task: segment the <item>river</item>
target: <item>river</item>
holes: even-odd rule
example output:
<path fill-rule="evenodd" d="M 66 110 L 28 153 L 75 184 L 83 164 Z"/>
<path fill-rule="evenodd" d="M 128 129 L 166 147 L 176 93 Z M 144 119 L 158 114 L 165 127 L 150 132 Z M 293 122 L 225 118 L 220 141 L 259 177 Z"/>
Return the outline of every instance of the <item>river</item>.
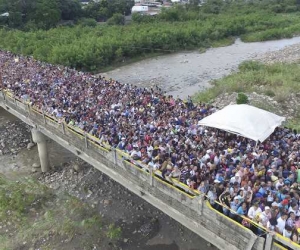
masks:
<path fill-rule="evenodd" d="M 210 87 L 209 82 L 214 79 L 218 79 L 230 74 L 237 69 L 239 64 L 244 61 L 259 58 L 265 53 L 280 50 L 290 45 L 300 43 L 300 37 L 293 37 L 295 38 L 263 42 L 245 43 L 238 39 L 231 46 L 208 49 L 204 54 L 197 51 L 189 52 L 183 52 L 156 57 L 124 66 L 102 74 L 124 83 L 131 83 L 140 86 L 145 86 L 149 87 L 157 85 L 169 94 L 183 98 Z"/>

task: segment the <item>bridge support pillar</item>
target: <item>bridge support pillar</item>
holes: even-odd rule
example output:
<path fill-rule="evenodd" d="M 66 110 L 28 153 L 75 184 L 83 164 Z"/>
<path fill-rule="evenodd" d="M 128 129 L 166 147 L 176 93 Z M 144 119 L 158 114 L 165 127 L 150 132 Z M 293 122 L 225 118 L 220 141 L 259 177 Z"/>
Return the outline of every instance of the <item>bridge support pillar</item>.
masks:
<path fill-rule="evenodd" d="M 269 233 L 269 234 L 266 235 L 266 238 L 264 250 L 271 250 L 272 248 L 273 239 L 273 235 Z"/>
<path fill-rule="evenodd" d="M 47 143 L 45 135 L 35 128 L 31 130 L 32 134 L 32 138 L 35 143 L 37 143 L 38 151 L 40 160 L 41 168 L 42 172 L 48 172 L 50 167 L 49 160 L 48 156 Z"/>

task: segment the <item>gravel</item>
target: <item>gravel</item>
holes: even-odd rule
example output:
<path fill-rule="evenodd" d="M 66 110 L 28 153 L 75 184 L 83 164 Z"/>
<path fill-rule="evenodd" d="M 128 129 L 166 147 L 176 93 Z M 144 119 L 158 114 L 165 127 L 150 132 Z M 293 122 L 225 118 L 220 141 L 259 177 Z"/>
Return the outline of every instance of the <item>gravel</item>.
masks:
<path fill-rule="evenodd" d="M 258 60 L 262 62 L 267 64 L 278 63 L 299 63 L 300 61 L 300 43 L 299 43 L 287 47 L 278 51 L 268 52 L 262 55 L 263 56 L 258 56 L 257 59 Z"/>
<path fill-rule="evenodd" d="M 30 140 L 29 131 L 30 133 L 30 127 L 26 125 L 24 125 L 24 123 L 20 121 L 8 121 L 6 122 L 1 124 L 0 127 L 0 135 L 1 133 L 0 142 L 0 155 L 11 154 L 17 154 L 21 149 L 26 148 Z"/>

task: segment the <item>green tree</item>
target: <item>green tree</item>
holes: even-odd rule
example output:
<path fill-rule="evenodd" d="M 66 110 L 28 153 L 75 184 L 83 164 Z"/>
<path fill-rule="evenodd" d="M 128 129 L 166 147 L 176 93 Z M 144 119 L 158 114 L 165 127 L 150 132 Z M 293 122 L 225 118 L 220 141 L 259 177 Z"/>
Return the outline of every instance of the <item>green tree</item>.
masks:
<path fill-rule="evenodd" d="M 84 12 L 85 17 L 97 19 L 95 20 L 100 21 L 105 21 L 109 18 L 113 16 L 114 14 L 119 13 L 127 15 L 131 13 L 131 9 L 134 4 L 134 0 L 102 0 L 99 2 L 94 2 L 92 1 L 85 7 Z"/>
<path fill-rule="evenodd" d="M 107 24 L 110 25 L 124 25 L 125 23 L 125 19 L 124 15 L 123 15 L 119 13 L 115 13 L 112 17 L 107 20 Z"/>
<path fill-rule="evenodd" d="M 39 29 L 48 29 L 54 27 L 60 20 L 61 15 L 61 11 L 59 7 L 59 3 L 58 0 L 36 0 L 36 2 L 28 16 L 28 21 L 34 21 Z"/>
<path fill-rule="evenodd" d="M 64 20 L 76 20 L 80 18 L 82 16 L 83 12 L 81 6 L 81 5 L 78 0 L 59 0 L 59 6 L 61 13 L 61 19 Z"/>

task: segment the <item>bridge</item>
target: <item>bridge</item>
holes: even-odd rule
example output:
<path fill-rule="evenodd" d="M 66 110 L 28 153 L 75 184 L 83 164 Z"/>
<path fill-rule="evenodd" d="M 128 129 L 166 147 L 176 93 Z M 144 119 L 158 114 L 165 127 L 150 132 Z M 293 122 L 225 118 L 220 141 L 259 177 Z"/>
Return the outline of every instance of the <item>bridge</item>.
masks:
<path fill-rule="evenodd" d="M 205 195 L 193 190 L 176 180 L 167 183 L 162 177 L 160 172 L 145 167 L 141 162 L 133 160 L 124 152 L 105 145 L 101 145 L 99 139 L 76 127 L 67 124 L 45 113 L 15 97 L 9 92 L 2 90 L 0 94 L 0 106 L 32 127 L 32 134 L 33 140 L 37 143 L 42 171 L 47 172 L 49 167 L 46 137 L 50 138 L 125 187 L 197 234 L 220 249 L 225 250 L 256 250 L 287 249 L 288 247 L 292 249 L 299 249 L 299 245 L 296 244 L 278 234 L 271 235 L 266 233 L 267 235 L 266 239 L 255 235 L 252 231 L 215 210 L 211 207 L 209 202 L 205 199 Z"/>

